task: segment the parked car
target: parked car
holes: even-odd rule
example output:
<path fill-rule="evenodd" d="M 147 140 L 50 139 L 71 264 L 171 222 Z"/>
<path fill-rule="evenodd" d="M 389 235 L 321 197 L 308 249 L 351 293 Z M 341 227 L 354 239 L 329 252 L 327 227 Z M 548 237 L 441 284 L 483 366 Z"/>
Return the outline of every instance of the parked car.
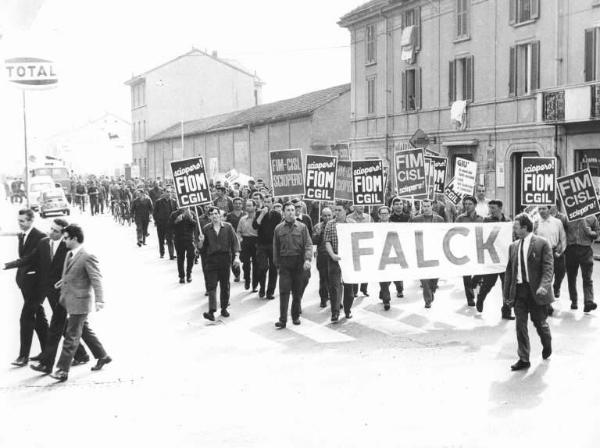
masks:
<path fill-rule="evenodd" d="M 70 208 L 62 188 L 54 188 L 51 190 L 43 191 L 40 206 L 40 215 L 43 219 L 50 214 L 63 214 L 70 215 Z"/>
<path fill-rule="evenodd" d="M 28 187 L 28 193 L 29 205 L 33 210 L 38 211 L 42 196 L 42 193 L 49 190 L 54 190 L 56 187 L 54 180 L 48 176 L 37 176 L 30 179 Z"/>

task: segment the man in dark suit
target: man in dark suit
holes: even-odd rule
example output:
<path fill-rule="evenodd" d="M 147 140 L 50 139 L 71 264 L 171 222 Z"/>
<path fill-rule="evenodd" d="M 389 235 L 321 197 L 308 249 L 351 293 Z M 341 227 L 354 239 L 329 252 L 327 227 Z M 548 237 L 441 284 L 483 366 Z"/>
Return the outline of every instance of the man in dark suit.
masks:
<path fill-rule="evenodd" d="M 48 324 L 42 304 L 44 298 L 40 290 L 37 251 L 38 242 L 46 235 L 33 226 L 34 214 L 31 209 L 21 209 L 18 216 L 18 224 L 22 232 L 18 235 L 19 241 L 18 251 L 19 259 L 6 263 L 4 269 L 17 268 L 16 281 L 22 293 L 24 302 L 20 318 L 20 349 L 19 356 L 12 364 L 19 367 L 27 365 L 30 353 L 34 329 L 38 337 L 42 351 L 45 347 L 48 329 Z"/>
<path fill-rule="evenodd" d="M 57 218 L 52 222 L 49 234 L 49 238 L 45 238 L 40 241 L 37 248 L 41 291 L 43 297 L 47 297 L 52 310 L 52 317 L 47 337 L 46 345 L 36 364 L 29 366 L 34 370 L 45 373 L 51 373 L 60 340 L 64 332 L 67 316 L 66 309 L 59 303 L 60 289 L 55 288 L 55 284 L 61 279 L 67 249 L 62 237 L 63 230 L 69 225 L 65 219 Z M 89 362 L 89 357 L 83 345 L 79 344 L 74 358 L 73 365 L 83 364 Z"/>
<path fill-rule="evenodd" d="M 107 354 L 101 343 L 88 325 L 87 319 L 95 304 L 96 311 L 102 310 L 104 304 L 101 277 L 97 258 L 93 255 L 86 252 L 82 245 L 84 241 L 84 235 L 82 229 L 76 225 L 69 225 L 64 229 L 63 236 L 68 252 L 65 261 L 61 280 L 55 286 L 61 289 L 59 302 L 64 306 L 69 315 L 61 354 L 57 364 L 57 371 L 50 376 L 59 381 L 66 381 L 78 346 L 82 338 L 97 360 L 97 364 L 91 370 L 99 370 L 113 360 Z"/>
<path fill-rule="evenodd" d="M 549 358 L 552 352 L 550 327 L 546 321 L 548 313 L 548 305 L 554 301 L 552 289 L 553 265 L 553 252 L 548 241 L 541 237 L 533 235 L 533 223 L 525 213 L 515 216 L 513 230 L 518 239 L 512 243 L 509 249 L 509 256 L 503 288 L 506 305 L 510 307 L 514 306 L 515 310 L 519 360 L 510 367 L 514 371 L 530 368 L 529 354 L 530 348 L 527 325 L 529 314 L 541 340 L 543 348 L 542 355 L 544 360 Z"/>
<path fill-rule="evenodd" d="M 153 204 L 149 197 L 145 193 L 142 189 L 138 190 L 139 195 L 133 202 L 131 206 L 131 214 L 133 217 L 136 225 L 137 241 L 138 248 L 146 244 L 146 239 L 150 217 L 153 212 Z"/>
<path fill-rule="evenodd" d="M 173 240 L 173 230 L 170 224 L 170 217 L 173 212 L 177 210 L 178 206 L 173 194 L 171 187 L 167 187 L 167 191 L 154 202 L 153 212 L 153 216 L 157 232 L 159 244 L 159 253 L 161 258 L 163 258 L 165 253 L 164 245 L 166 240 L 167 249 L 171 260 L 175 259 Z"/>

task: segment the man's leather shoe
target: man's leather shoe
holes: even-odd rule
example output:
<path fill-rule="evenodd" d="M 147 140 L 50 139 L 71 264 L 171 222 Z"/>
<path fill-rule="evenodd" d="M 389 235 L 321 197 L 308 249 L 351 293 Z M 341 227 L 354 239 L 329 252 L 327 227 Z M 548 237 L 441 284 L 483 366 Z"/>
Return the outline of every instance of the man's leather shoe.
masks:
<path fill-rule="evenodd" d="M 467 303 L 469 307 L 473 307 L 477 305 L 476 304 L 473 298 L 468 298 L 467 301 Z"/>
<path fill-rule="evenodd" d="M 30 368 L 38 372 L 40 372 L 46 374 L 50 374 L 52 371 L 52 367 L 41 363 L 36 363 L 38 364 L 34 364 L 30 365 Z"/>
<path fill-rule="evenodd" d="M 58 370 L 55 372 L 50 374 L 50 376 L 60 382 L 63 382 L 67 380 L 68 378 L 68 372 L 63 370 Z"/>
<path fill-rule="evenodd" d="M 29 361 L 38 361 L 42 360 L 42 353 L 41 353 L 33 357 L 31 357 L 30 356 Z"/>
<path fill-rule="evenodd" d="M 560 290 L 554 290 L 554 297 L 556 298 L 560 298 Z"/>
<path fill-rule="evenodd" d="M 138 247 L 141 247 L 142 245 L 142 243 L 138 241 L 137 243 Z"/>
<path fill-rule="evenodd" d="M 228 309 L 222 309 L 220 314 L 222 315 L 220 316 L 226 317 L 230 317 L 230 313 L 226 310 Z"/>
<path fill-rule="evenodd" d="M 267 295 L 266 298 L 268 300 L 274 300 L 275 296 L 274 298 L 274 295 Z"/>
<path fill-rule="evenodd" d="M 16 360 L 11 363 L 13 366 L 22 367 L 26 366 L 28 363 L 28 358 L 26 357 L 18 357 Z"/>
<path fill-rule="evenodd" d="M 431 302 L 426 302 L 425 304 L 425 308 L 429 309 L 430 307 L 431 309 Z"/>
<path fill-rule="evenodd" d="M 338 322 L 339 318 L 339 313 L 334 313 L 331 318 L 331 322 Z"/>
<path fill-rule="evenodd" d="M 240 282 L 240 277 L 239 276 L 234 278 L 234 282 Z"/>
<path fill-rule="evenodd" d="M 300 319 L 298 318 L 294 319 L 293 320 L 293 324 L 296 325 L 300 325 L 301 323 Z"/>
<path fill-rule="evenodd" d="M 320 308 L 326 308 L 327 306 L 327 302 L 325 301 L 321 301 L 320 304 Z"/>
<path fill-rule="evenodd" d="M 180 284 L 184 284 L 185 283 L 185 279 L 183 278 L 179 278 L 179 282 Z"/>
<path fill-rule="evenodd" d="M 88 358 L 84 358 L 82 359 L 75 359 L 73 360 L 71 365 L 74 366 L 82 365 L 87 363 L 91 360 Z"/>
<path fill-rule="evenodd" d="M 282 329 L 286 328 L 286 323 L 284 322 L 278 321 L 274 324 L 276 325 L 274 326 L 280 329 Z"/>
<path fill-rule="evenodd" d="M 478 297 L 476 303 L 476 307 L 477 311 L 481 313 L 483 310 L 484 301 L 483 299 Z"/>
<path fill-rule="evenodd" d="M 261 290 L 259 292 L 259 298 L 264 298 L 265 296 L 265 291 Z"/>
<path fill-rule="evenodd" d="M 403 292 L 397 292 L 397 298 L 403 298 L 404 296 Z"/>
<path fill-rule="evenodd" d="M 518 360 L 515 364 L 511 365 L 511 369 L 512 371 L 516 371 L 526 369 L 530 367 L 530 362 L 526 362 L 521 360 Z"/>
<path fill-rule="evenodd" d="M 345 313 L 346 320 L 347 319 L 352 319 L 353 316 L 352 316 L 351 312 L 347 312 L 349 313 Z"/>
<path fill-rule="evenodd" d="M 174 256 L 170 256 L 170 260 L 174 260 L 177 258 Z"/>
<path fill-rule="evenodd" d="M 572 302 L 570 308 L 572 310 L 576 310 L 578 309 L 578 305 L 577 302 Z"/>
<path fill-rule="evenodd" d="M 390 311 L 390 303 L 384 303 L 384 310 L 388 311 L 389 309 Z"/>
<path fill-rule="evenodd" d="M 192 282 L 192 277 L 191 275 L 187 275 L 187 282 L 190 283 Z"/>
<path fill-rule="evenodd" d="M 104 357 L 99 359 L 98 358 L 96 365 L 91 368 L 92 371 L 96 371 L 101 370 L 103 366 L 111 362 L 112 360 L 112 358 L 108 355 Z"/>
<path fill-rule="evenodd" d="M 204 312 L 203 315 L 204 318 L 211 321 L 215 321 L 214 312 L 210 311 L 212 312 Z"/>
<path fill-rule="evenodd" d="M 542 356 L 544 360 L 548 359 L 551 355 L 552 353 L 552 349 L 551 345 L 548 346 L 543 348 L 542 352 Z"/>
<path fill-rule="evenodd" d="M 597 308 L 597 304 L 595 302 L 591 302 L 591 301 L 589 302 L 585 302 L 584 307 L 584 312 L 586 312 L 586 313 L 594 310 Z"/>
<path fill-rule="evenodd" d="M 244 290 L 249 290 L 250 288 L 250 284 L 249 282 L 245 282 L 244 288 L 246 289 Z"/>

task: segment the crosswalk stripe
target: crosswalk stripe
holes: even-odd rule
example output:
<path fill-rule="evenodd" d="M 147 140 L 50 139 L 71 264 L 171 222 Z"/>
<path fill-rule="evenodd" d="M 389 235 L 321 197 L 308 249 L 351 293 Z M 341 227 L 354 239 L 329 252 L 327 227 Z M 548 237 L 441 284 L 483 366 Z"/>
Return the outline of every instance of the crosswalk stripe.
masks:
<path fill-rule="evenodd" d="M 287 328 L 318 343 L 326 343 L 349 342 L 354 341 L 355 338 L 329 328 L 328 327 L 311 321 L 307 319 L 302 319 L 302 325 L 296 326 L 289 322 Z"/>

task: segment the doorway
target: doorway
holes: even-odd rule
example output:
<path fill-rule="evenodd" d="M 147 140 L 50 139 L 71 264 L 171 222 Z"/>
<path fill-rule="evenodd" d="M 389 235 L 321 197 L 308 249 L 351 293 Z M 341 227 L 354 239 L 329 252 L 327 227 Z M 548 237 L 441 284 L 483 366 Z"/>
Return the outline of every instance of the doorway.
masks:
<path fill-rule="evenodd" d="M 520 213 L 525 207 L 521 205 L 522 183 L 522 157 L 536 157 L 540 155 L 535 151 L 525 151 L 523 152 L 516 152 L 511 155 L 511 167 L 513 175 L 513 197 L 511 211 L 513 217 Z"/>

